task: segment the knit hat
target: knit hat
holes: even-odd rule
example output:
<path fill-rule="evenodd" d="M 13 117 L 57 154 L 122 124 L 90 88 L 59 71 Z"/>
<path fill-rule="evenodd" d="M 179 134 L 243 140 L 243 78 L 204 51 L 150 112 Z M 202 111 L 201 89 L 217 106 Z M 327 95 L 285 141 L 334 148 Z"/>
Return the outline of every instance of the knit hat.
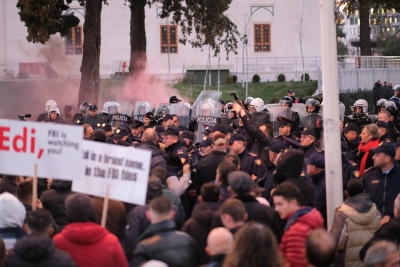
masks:
<path fill-rule="evenodd" d="M 5 193 L 0 194 L 0 228 L 11 228 L 22 227 L 25 219 L 26 214 L 26 210 L 22 203 L 13 195 L 7 192 L 3 192 Z"/>
<path fill-rule="evenodd" d="M 73 110 L 73 107 L 70 105 L 65 105 L 64 110 L 66 113 L 67 113 Z"/>
<path fill-rule="evenodd" d="M 88 196 L 81 194 L 72 194 L 66 198 L 65 202 L 66 212 L 67 219 L 69 223 L 80 222 L 96 222 L 96 217 L 94 208 L 90 199 Z"/>

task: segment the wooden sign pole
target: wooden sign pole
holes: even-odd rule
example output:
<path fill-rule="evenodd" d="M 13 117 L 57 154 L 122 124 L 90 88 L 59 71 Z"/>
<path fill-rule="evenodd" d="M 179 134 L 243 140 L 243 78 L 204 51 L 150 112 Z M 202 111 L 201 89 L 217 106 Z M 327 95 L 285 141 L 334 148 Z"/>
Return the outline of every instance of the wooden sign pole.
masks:
<path fill-rule="evenodd" d="M 107 217 L 109 202 L 109 185 L 107 185 L 105 199 L 104 197 L 103 208 L 101 222 L 101 226 L 105 228 L 106 226 Z"/>
<path fill-rule="evenodd" d="M 37 206 L 37 197 L 38 199 L 37 192 L 38 184 L 37 169 L 38 167 L 36 163 L 34 166 L 33 187 L 32 192 L 32 210 L 35 211 Z"/>

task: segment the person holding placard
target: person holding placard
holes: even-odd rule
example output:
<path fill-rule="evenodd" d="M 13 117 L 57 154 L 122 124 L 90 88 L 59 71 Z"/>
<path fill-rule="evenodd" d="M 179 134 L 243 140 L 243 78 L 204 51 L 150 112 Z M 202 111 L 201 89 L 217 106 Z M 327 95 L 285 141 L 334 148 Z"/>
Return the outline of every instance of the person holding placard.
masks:
<path fill-rule="evenodd" d="M 53 238 L 56 248 L 69 253 L 78 267 L 108 267 L 113 266 L 124 267 L 128 267 L 128 263 L 121 245 L 117 237 L 96 223 L 96 215 L 91 201 L 88 196 L 80 194 L 73 194 L 67 198 L 65 204 L 67 217 L 69 224 L 58 234 Z"/>

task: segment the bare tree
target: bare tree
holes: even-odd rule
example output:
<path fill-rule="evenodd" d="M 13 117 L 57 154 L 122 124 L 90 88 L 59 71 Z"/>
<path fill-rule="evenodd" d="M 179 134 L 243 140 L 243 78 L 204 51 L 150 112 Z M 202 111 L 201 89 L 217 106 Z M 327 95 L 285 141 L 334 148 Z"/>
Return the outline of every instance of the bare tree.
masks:
<path fill-rule="evenodd" d="M 305 44 L 309 39 L 317 34 L 317 33 L 313 28 L 312 24 L 306 22 L 309 17 L 315 15 L 313 8 L 309 8 L 307 4 L 311 0 L 298 0 L 301 5 L 295 5 L 292 10 L 291 15 L 293 19 L 298 23 L 294 26 L 295 36 L 299 43 L 302 60 L 303 71 L 305 68 L 304 57 L 304 53 L 303 49 Z"/>

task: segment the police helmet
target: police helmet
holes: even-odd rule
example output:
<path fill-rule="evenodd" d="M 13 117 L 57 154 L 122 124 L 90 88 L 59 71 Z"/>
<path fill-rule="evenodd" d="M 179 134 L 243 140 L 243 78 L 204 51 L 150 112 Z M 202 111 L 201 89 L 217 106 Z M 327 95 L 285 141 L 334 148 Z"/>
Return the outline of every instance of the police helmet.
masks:
<path fill-rule="evenodd" d="M 243 102 L 244 107 L 247 108 L 250 104 L 251 102 L 254 98 L 250 96 L 246 98 Z"/>
<path fill-rule="evenodd" d="M 381 99 L 379 100 L 378 100 L 376 105 L 377 105 L 378 108 L 383 107 L 385 106 L 385 102 L 387 102 L 387 100 L 385 99 Z"/>
<path fill-rule="evenodd" d="M 400 92 L 400 85 L 395 85 L 393 88 L 394 91 L 396 91 Z"/>
<path fill-rule="evenodd" d="M 317 99 L 313 98 L 311 98 L 307 100 L 305 104 L 306 107 L 314 107 L 314 111 L 310 113 L 318 113 L 320 109 L 321 104 L 320 103 Z"/>
<path fill-rule="evenodd" d="M 60 114 L 60 111 L 58 107 L 56 106 L 51 106 L 53 107 L 49 107 L 48 112 L 49 117 L 51 112 L 55 112 L 58 116 L 59 118 Z"/>
<path fill-rule="evenodd" d="M 256 112 L 261 112 L 263 110 L 265 102 L 264 104 L 264 101 L 260 98 L 255 98 L 250 102 L 249 107 L 255 108 Z"/>
<path fill-rule="evenodd" d="M 366 100 L 362 99 L 358 99 L 354 104 L 354 107 L 362 107 L 362 112 L 365 114 L 369 113 L 368 112 L 368 102 Z"/>
<path fill-rule="evenodd" d="M 81 112 L 85 112 L 85 114 L 87 110 L 91 104 L 90 102 L 86 101 L 84 101 L 80 106 L 80 108 L 79 108 Z"/>
<path fill-rule="evenodd" d="M 280 101 L 279 104 L 279 106 L 286 105 L 291 108 L 293 104 L 293 102 L 292 98 L 288 96 L 284 96 Z"/>
<path fill-rule="evenodd" d="M 57 107 L 57 103 L 53 100 L 49 100 L 46 102 L 45 109 L 47 111 L 48 111 L 50 107 Z"/>

